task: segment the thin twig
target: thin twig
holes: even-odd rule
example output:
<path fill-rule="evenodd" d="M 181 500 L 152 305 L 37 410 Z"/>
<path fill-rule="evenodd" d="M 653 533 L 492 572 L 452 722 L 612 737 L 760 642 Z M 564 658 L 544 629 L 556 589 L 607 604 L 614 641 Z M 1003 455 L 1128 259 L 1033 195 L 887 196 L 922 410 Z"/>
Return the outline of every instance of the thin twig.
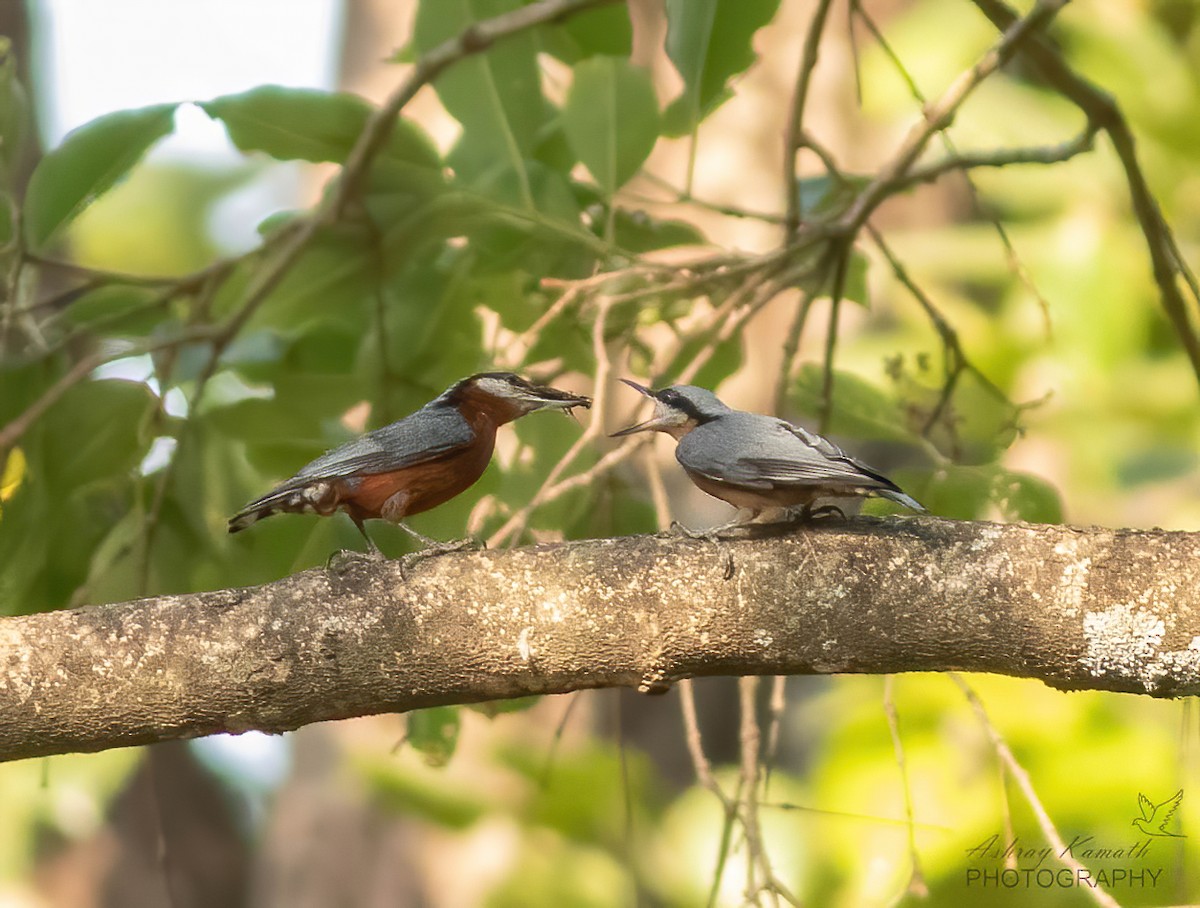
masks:
<path fill-rule="evenodd" d="M 756 701 L 759 679 L 753 676 L 738 677 L 740 728 L 739 735 L 740 749 L 740 770 L 742 793 L 739 809 L 745 832 L 747 850 L 746 861 L 745 903 L 758 905 L 758 895 L 763 887 L 759 882 L 759 868 L 765 870 L 767 859 L 761 839 L 761 832 L 757 814 L 758 788 L 760 767 L 759 756 L 760 733 L 757 718 Z"/>
<path fill-rule="evenodd" d="M 879 171 L 846 212 L 838 219 L 838 223 L 848 236 L 853 236 L 883 200 L 893 194 L 896 181 L 906 177 L 932 137 L 948 126 L 961 106 L 979 85 L 1013 56 L 1022 44 L 1046 26 L 1069 0 L 1038 0 L 1029 14 L 1016 20 L 1006 28 L 1000 40 L 970 69 L 961 75 L 937 101 L 927 106 L 922 121 L 913 126 L 893 156 Z"/>
<path fill-rule="evenodd" d="M 824 349 L 822 389 L 818 410 L 818 431 L 823 433 L 829 430 L 833 413 L 834 364 L 838 334 L 838 323 L 845 286 L 845 282 L 852 250 L 849 244 L 834 244 L 830 251 L 830 255 L 834 256 L 834 273 L 830 295 L 830 307 L 827 331 Z"/>
<path fill-rule="evenodd" d="M 802 209 L 802 203 L 797 175 L 797 154 L 804 142 L 803 123 L 810 85 L 816 65 L 821 41 L 832 0 L 818 0 L 806 34 L 784 137 L 784 189 L 786 200 L 785 230 L 788 237 L 792 236 L 799 226 Z"/>
<path fill-rule="evenodd" d="M 543 789 L 548 788 L 557 752 L 565 734 L 566 727 L 581 697 L 576 695 L 566 697 L 567 704 L 558 723 L 557 724 L 548 749 L 540 778 L 540 785 Z"/>
<path fill-rule="evenodd" d="M 768 793 L 771 776 L 777 757 L 783 719 L 786 708 L 786 691 L 787 675 L 772 676 L 768 712 L 768 721 L 764 761 L 765 770 L 763 788 L 764 797 Z"/>
<path fill-rule="evenodd" d="M 739 814 L 743 826 L 747 849 L 746 901 L 758 905 L 758 895 L 765 892 L 777 906 L 781 900 L 797 907 L 801 903 L 775 874 L 762 833 L 761 822 L 758 815 L 759 787 L 763 769 L 761 759 L 761 732 L 757 715 L 757 693 L 760 679 L 755 676 L 745 676 L 738 679 L 739 686 L 741 790 Z"/>
<path fill-rule="evenodd" d="M 985 390 L 1006 406 L 1016 409 L 1006 393 L 971 361 L 964 350 L 957 332 L 949 323 L 931 299 L 910 275 L 904 265 L 894 253 L 879 231 L 869 223 L 864 227 L 889 264 L 894 275 L 909 292 L 923 310 L 938 334 L 946 354 L 946 375 L 938 402 L 925 421 L 921 434 L 927 437 L 942 415 L 949 403 L 961 374 L 965 371 L 974 376 Z"/>
<path fill-rule="evenodd" d="M 982 195 L 970 175 L 969 167 L 958 168 L 975 209 L 991 223 L 1002 243 L 1010 268 L 1038 303 L 1042 311 L 1047 335 L 1051 332 L 1048 302 L 1038 288 L 1018 254 L 1003 222 L 984 201 Z M 870 16 L 856 0 L 851 0 L 852 8 L 862 20 L 905 81 L 913 98 L 925 108 L 927 100 L 894 49 Z M 944 130 L 940 135 L 949 160 L 962 159 L 948 132 Z M 1008 163 L 1023 163 L 1027 162 L 1019 158 Z M 1087 146 L 1084 150 L 1091 149 L 1090 139 Z M 1070 152 L 1067 157 L 1080 152 Z M 1089 125 L 1088 130 L 1094 132 Z"/>
<path fill-rule="evenodd" d="M 723 809 L 723 826 L 708 905 L 715 906 L 728 856 L 738 805 L 737 794 L 732 798 L 727 795 L 716 780 L 709 760 L 704 752 L 695 704 L 693 680 L 684 678 L 677 686 L 685 734 L 685 742 L 698 783 L 716 797 Z"/>
<path fill-rule="evenodd" d="M 948 676 L 960 688 L 984 729 L 997 756 L 1021 791 L 1048 843 L 1052 846 L 1056 859 L 1077 874 L 1091 874 L 1085 866 L 1076 859 L 1064 841 L 1034 789 L 1028 773 L 1015 757 L 1004 738 L 991 722 L 981 701 L 974 690 L 958 672 L 949 672 Z M 1098 886 L 1080 888 L 1097 903 L 1106 908 L 1120 908 L 1119 903 L 1110 895 Z"/>
<path fill-rule="evenodd" d="M 559 478 L 584 450 L 588 449 L 597 438 L 602 435 L 607 419 L 611 364 L 605 340 L 607 316 L 611 307 L 608 302 L 601 300 L 592 327 L 593 350 L 597 364 L 593 379 L 594 395 L 591 420 L 587 428 L 550 471 L 545 481 L 529 502 L 510 517 L 508 521 L 488 539 L 488 546 L 495 547 L 506 542 L 515 542 L 525 530 L 532 515 L 540 505 L 551 499 L 562 484 L 557 485 Z"/>
<path fill-rule="evenodd" d="M 185 344 L 214 340 L 216 332 L 211 327 L 183 333 L 177 336 L 124 347 L 115 351 L 111 349 L 94 351 L 79 360 L 63 375 L 21 413 L 0 429 L 0 450 L 5 450 L 15 444 L 34 422 L 39 418 L 68 391 L 99 367 L 116 360 L 143 355 Z"/>
<path fill-rule="evenodd" d="M 1049 165 L 1066 162 L 1079 155 L 1093 150 L 1097 128 L 1090 124 L 1080 134 L 1071 139 L 1058 144 L 970 153 L 955 153 L 924 167 L 914 169 L 896 184 L 897 191 L 903 191 L 920 184 L 932 182 L 950 172 L 964 172 L 984 168 L 1001 168 L 1016 165 L 1034 164 Z"/>
<path fill-rule="evenodd" d="M 1134 211 L 1145 239 L 1151 260 L 1154 279 L 1159 289 L 1163 307 L 1188 357 L 1195 375 L 1200 382 L 1200 334 L 1193 325 L 1193 311 L 1200 302 L 1200 285 L 1189 271 L 1180 267 L 1181 257 L 1170 228 L 1161 212 L 1138 161 L 1133 134 L 1113 97 L 1074 71 L 1051 44 L 1035 37 L 1023 47 L 1023 53 L 1044 81 L 1081 109 L 1091 122 L 1107 133 L 1124 170 Z M 1011 31 L 1017 15 L 1001 0 L 972 0 L 982 13 L 999 29 Z M 1176 276 L 1180 271 L 1193 295 L 1190 307 L 1176 281 Z"/>
<path fill-rule="evenodd" d="M 723 215 L 740 219 L 761 221 L 770 224 L 784 224 L 785 217 L 778 214 L 753 210 L 738 206 L 701 199 L 674 186 L 667 179 L 644 169 L 641 174 L 643 179 L 658 186 L 671 194 L 670 203 L 689 205 Z M 640 195 L 634 191 L 624 190 L 622 196 L 633 201 L 641 201 L 650 204 L 661 204 L 663 200 Z"/>
<path fill-rule="evenodd" d="M 888 674 L 884 678 L 883 705 L 893 745 L 896 762 L 900 775 L 904 801 L 908 843 L 911 865 L 911 872 L 909 882 L 906 888 L 907 893 L 922 898 L 928 897 L 929 889 L 922 871 L 919 853 L 916 846 L 914 813 L 911 787 L 903 741 L 901 736 L 895 698 L 895 675 Z"/>
<path fill-rule="evenodd" d="M 721 788 L 713 773 L 711 764 L 704 752 L 694 697 L 694 682 L 690 679 L 684 679 L 678 683 L 681 711 L 684 725 L 686 746 L 699 784 L 711 792 L 721 803 L 726 810 L 730 810 L 733 803 Z"/>

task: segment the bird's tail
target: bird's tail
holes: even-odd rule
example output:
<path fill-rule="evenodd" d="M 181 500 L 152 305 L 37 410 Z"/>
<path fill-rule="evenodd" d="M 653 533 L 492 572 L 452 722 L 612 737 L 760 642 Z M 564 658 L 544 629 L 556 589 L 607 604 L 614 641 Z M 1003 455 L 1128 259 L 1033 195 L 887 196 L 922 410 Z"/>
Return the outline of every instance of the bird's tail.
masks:
<path fill-rule="evenodd" d="M 245 506 L 228 521 L 228 532 L 232 534 L 245 529 L 260 520 L 280 512 L 298 512 L 312 507 L 304 488 L 279 488 Z"/>
<path fill-rule="evenodd" d="M 914 511 L 922 513 L 926 512 L 926 508 L 913 498 L 898 489 L 880 489 L 875 492 L 879 496 L 895 502 Z"/>

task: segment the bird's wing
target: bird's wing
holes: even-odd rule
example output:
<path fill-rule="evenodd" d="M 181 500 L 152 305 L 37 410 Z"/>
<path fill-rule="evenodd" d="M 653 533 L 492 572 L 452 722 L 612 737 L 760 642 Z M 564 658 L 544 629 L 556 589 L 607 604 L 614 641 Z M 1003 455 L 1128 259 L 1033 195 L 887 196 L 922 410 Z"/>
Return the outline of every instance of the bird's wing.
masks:
<path fill-rule="evenodd" d="M 1147 820 L 1152 818 L 1156 809 L 1150 800 L 1144 794 L 1138 793 L 1138 804 L 1142 814 L 1142 819 Z"/>
<path fill-rule="evenodd" d="M 453 406 L 427 406 L 406 418 L 366 434 L 320 456 L 302 468 L 287 484 L 302 484 L 306 481 L 390 472 L 447 456 L 469 445 L 476 435 L 468 423 Z"/>
<path fill-rule="evenodd" d="M 677 451 L 677 460 L 690 471 L 748 488 L 765 489 L 794 485 L 826 485 L 849 484 L 900 491 L 891 481 L 856 461 L 827 439 L 779 419 L 751 414 L 737 413 L 702 425 L 681 439 Z"/>
<path fill-rule="evenodd" d="M 1165 831 L 1165 827 L 1178 808 L 1180 804 L 1183 794 L 1182 788 L 1177 793 L 1155 807 L 1155 818 L 1158 828 Z"/>

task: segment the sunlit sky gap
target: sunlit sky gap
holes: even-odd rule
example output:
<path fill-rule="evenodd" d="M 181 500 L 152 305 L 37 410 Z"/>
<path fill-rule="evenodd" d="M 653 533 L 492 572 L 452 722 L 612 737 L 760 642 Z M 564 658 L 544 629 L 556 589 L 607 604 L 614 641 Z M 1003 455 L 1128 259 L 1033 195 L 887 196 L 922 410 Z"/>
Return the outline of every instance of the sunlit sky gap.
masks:
<path fill-rule="evenodd" d="M 56 145 L 67 131 L 107 112 L 165 102 L 203 100 L 265 84 L 329 88 L 334 84 L 342 29 L 341 0 L 39 0 L 34 0 L 34 30 L 39 66 L 35 93 L 40 104 L 43 138 L 48 148 Z M 221 163 L 236 159 L 222 128 L 193 106 L 183 106 L 177 115 L 177 130 L 155 153 Z"/>

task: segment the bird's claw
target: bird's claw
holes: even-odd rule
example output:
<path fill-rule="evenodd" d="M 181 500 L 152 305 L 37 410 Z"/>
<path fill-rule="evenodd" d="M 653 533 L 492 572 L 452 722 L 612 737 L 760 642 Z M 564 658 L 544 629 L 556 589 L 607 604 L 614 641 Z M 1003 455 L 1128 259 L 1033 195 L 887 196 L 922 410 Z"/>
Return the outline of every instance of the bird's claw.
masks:
<path fill-rule="evenodd" d="M 385 555 L 377 548 L 372 547 L 369 551 L 341 550 L 334 552 L 327 560 L 325 569 L 340 574 L 345 573 L 355 567 L 363 565 L 382 563 L 387 560 Z"/>
<path fill-rule="evenodd" d="M 714 541 L 715 537 L 712 530 L 694 530 L 684 525 L 678 521 L 672 521 L 669 528 L 663 535 L 667 536 L 680 537 L 696 540 Z"/>
<path fill-rule="evenodd" d="M 673 521 L 664 535 L 669 536 L 682 537 L 690 539 L 716 543 L 723 539 L 731 538 L 726 531 L 735 530 L 745 525 L 738 523 L 731 523 L 703 530 L 694 530 L 685 526 L 677 521 Z"/>
<path fill-rule="evenodd" d="M 839 519 L 846 520 L 847 516 L 843 510 L 836 505 L 831 504 L 827 504 L 813 509 L 812 505 L 805 505 L 799 512 L 796 518 L 799 522 L 806 522 L 819 519 L 828 518 L 836 515 Z"/>
<path fill-rule="evenodd" d="M 486 548 L 486 543 L 477 538 L 468 536 L 461 539 L 444 542 L 438 541 L 432 541 L 421 550 L 407 554 L 401 557 L 400 561 L 402 577 L 407 578 L 410 569 L 424 560 L 461 551 L 478 551 Z"/>
<path fill-rule="evenodd" d="M 436 541 L 426 547 L 416 554 L 422 554 L 431 557 L 461 551 L 478 551 L 486 548 L 486 543 L 482 540 L 471 536 L 467 536 L 460 539 L 442 542 Z"/>

